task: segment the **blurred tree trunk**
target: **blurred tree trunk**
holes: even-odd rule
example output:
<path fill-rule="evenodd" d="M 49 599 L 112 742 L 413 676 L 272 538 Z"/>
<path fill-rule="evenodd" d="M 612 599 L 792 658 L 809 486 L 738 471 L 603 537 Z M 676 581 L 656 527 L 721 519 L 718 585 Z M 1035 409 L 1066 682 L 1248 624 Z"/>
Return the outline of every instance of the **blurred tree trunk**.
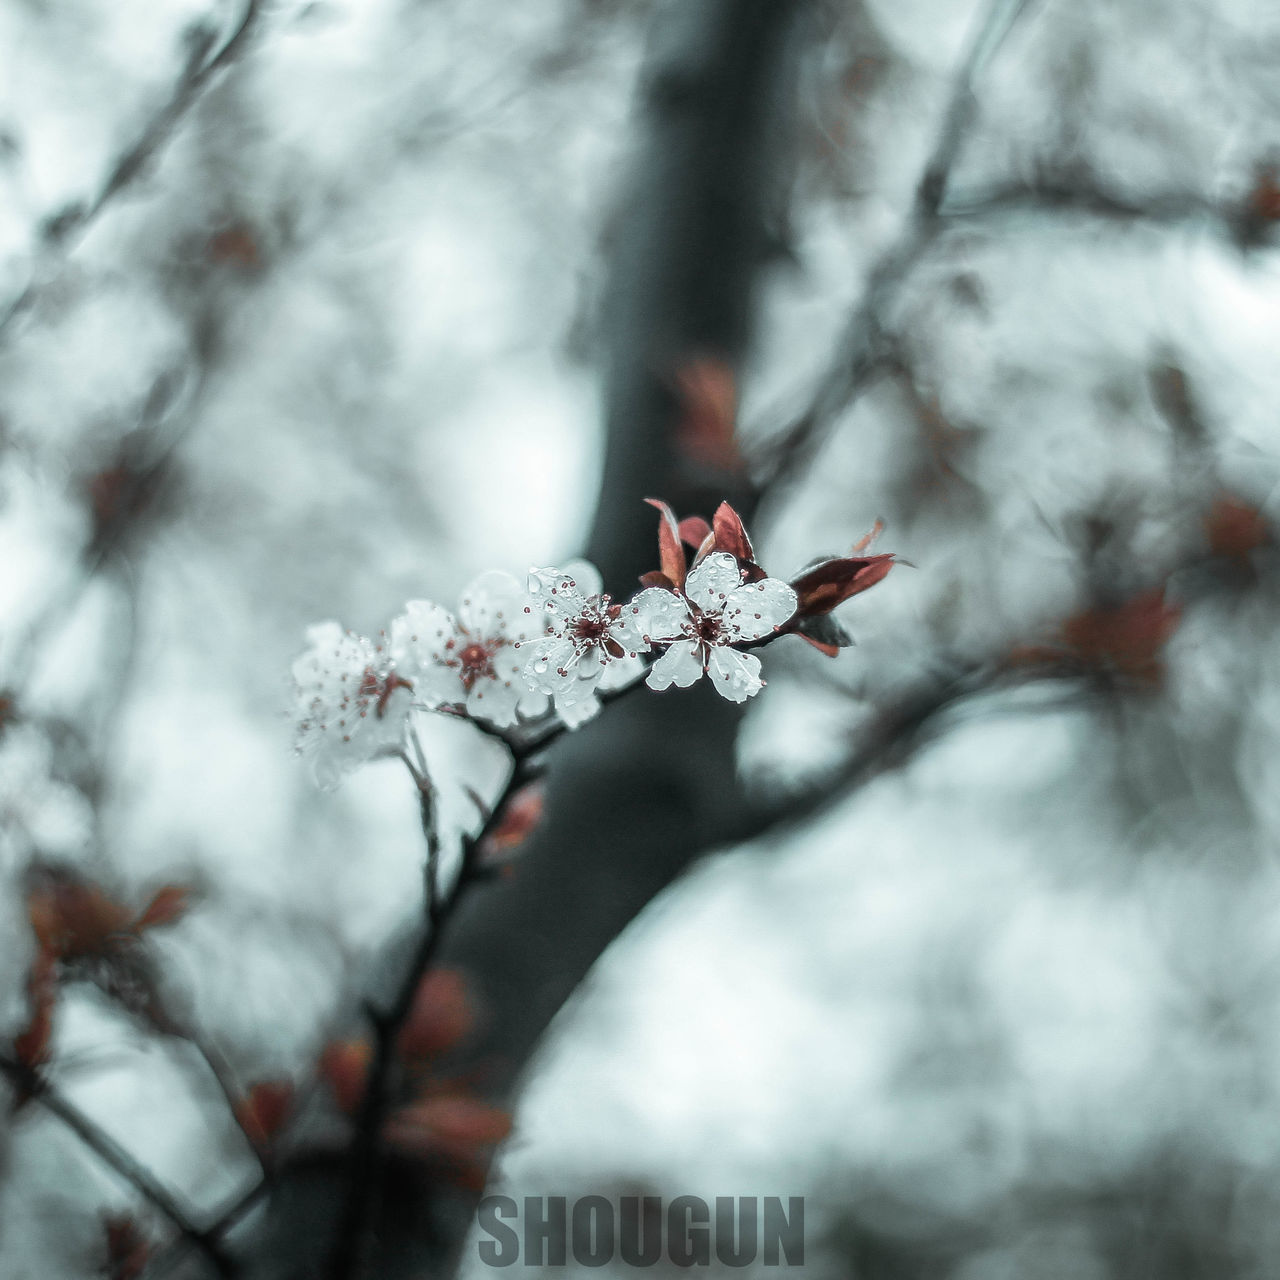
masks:
<path fill-rule="evenodd" d="M 604 319 L 606 456 L 597 512 L 587 552 L 615 595 L 633 590 L 638 574 L 657 566 L 657 514 L 642 499 L 662 496 L 681 514 L 710 514 L 721 499 L 750 506 L 751 494 L 742 478 L 710 476 L 676 446 L 680 405 L 672 374 L 690 359 L 712 356 L 735 368 L 748 356 L 754 284 L 775 240 L 787 193 L 788 147 L 805 0 L 673 0 L 659 13 L 643 94 L 645 138 L 612 228 L 612 266 Z M 468 971 L 486 1015 L 484 1030 L 460 1069 L 483 1064 L 485 1084 L 511 1101 L 521 1072 L 551 1020 L 606 946 L 690 861 L 722 838 L 742 800 L 734 768 L 734 739 L 741 712 L 702 685 L 689 692 L 622 700 L 550 753 L 545 821 L 521 851 L 514 877 L 474 891 L 451 922 L 441 961 Z M 442 1268 L 468 1222 L 413 1190 L 410 1169 L 392 1165 L 385 1172 L 373 1274 L 390 1278 L 420 1268 L 424 1244 Z M 272 1260 L 253 1275 L 304 1276 L 327 1251 L 334 1184 L 328 1170 L 296 1170 L 274 1198 L 264 1254 Z M 421 1241 L 429 1221 L 435 1238 Z"/>

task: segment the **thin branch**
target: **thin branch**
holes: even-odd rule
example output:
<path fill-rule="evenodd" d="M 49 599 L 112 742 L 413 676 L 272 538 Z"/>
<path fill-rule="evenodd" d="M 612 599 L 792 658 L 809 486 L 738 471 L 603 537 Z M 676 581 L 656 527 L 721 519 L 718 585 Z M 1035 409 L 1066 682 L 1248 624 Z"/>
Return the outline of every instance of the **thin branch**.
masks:
<path fill-rule="evenodd" d="M 239 1197 L 226 1209 L 220 1213 L 207 1229 L 206 1234 L 211 1237 L 221 1239 L 262 1199 L 269 1189 L 270 1183 L 264 1178 L 255 1183 L 251 1189 Z M 159 1280 L 166 1275 L 187 1255 L 192 1243 L 187 1237 L 180 1235 L 169 1243 L 167 1247 L 151 1257 L 141 1280 Z"/>
<path fill-rule="evenodd" d="M 508 781 L 477 832 L 463 841 L 461 866 L 448 891 L 443 893 L 438 882 L 438 838 L 435 833 L 428 790 L 422 790 L 424 831 L 428 849 L 424 925 L 419 940 L 390 1005 L 384 1011 L 370 1010 L 376 1042 L 349 1156 L 346 1186 L 333 1253 L 328 1270 L 329 1280 L 347 1280 L 358 1273 L 375 1204 L 382 1145 L 381 1133 L 389 1108 L 391 1079 L 399 1034 L 410 1012 L 417 989 L 436 958 L 448 923 L 468 890 L 485 877 L 477 857 L 488 835 L 496 828 L 512 795 L 529 780 L 526 761 L 516 756 Z"/>
<path fill-rule="evenodd" d="M 234 61 L 246 45 L 259 16 L 262 0 L 247 0 L 239 23 L 215 53 L 207 57 L 214 38 L 207 33 L 195 46 L 182 75 L 168 101 L 116 163 L 96 197 L 87 205 L 66 212 L 46 235 L 45 261 L 37 263 L 31 281 L 0 318 L 0 339 L 5 335 L 14 322 L 33 307 L 45 287 L 52 281 L 78 241 L 118 194 L 130 186 L 169 140 L 178 125 L 216 74 Z"/>
<path fill-rule="evenodd" d="M 838 344 L 836 353 L 804 412 L 780 440 L 766 448 L 760 490 L 784 486 L 803 472 L 824 440 L 839 412 L 860 394 L 891 356 L 886 317 L 896 293 L 937 239 L 944 225 L 940 212 L 950 177 L 975 111 L 975 82 L 1032 0 L 993 0 L 956 76 L 935 144 L 922 172 L 910 216 L 898 236 L 871 268 L 862 296 Z"/>
<path fill-rule="evenodd" d="M 1042 177 L 1027 183 L 1000 186 L 952 196 L 938 209 L 938 216 L 952 226 L 1023 215 L 1079 215 L 1119 222 L 1142 222 L 1160 225 L 1204 224 L 1217 226 L 1234 239 L 1241 238 L 1248 224 L 1247 210 L 1213 202 L 1198 193 L 1170 192 L 1136 201 L 1092 183 Z"/>
<path fill-rule="evenodd" d="M 196 1226 L 186 1211 L 152 1173 L 114 1139 L 100 1128 L 38 1073 L 7 1057 L 0 1057 L 0 1067 L 25 1093 L 64 1123 L 120 1177 L 131 1185 L 174 1226 L 183 1239 L 199 1249 L 221 1276 L 235 1275 L 235 1266 L 213 1233 Z"/>

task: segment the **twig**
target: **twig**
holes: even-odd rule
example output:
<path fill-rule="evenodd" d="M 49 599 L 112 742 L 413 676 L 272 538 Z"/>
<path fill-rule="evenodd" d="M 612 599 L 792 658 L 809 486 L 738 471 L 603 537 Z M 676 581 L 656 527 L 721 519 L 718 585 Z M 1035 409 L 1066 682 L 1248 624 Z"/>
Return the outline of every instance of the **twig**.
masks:
<path fill-rule="evenodd" d="M 780 440 L 768 447 L 762 459 L 761 491 L 785 486 L 806 468 L 841 410 L 859 395 L 891 355 L 884 321 L 893 297 L 935 241 L 945 223 L 940 216 L 946 188 L 973 115 L 975 82 L 1032 0 L 993 0 L 955 79 L 939 134 L 919 181 L 911 214 L 898 236 L 872 267 L 861 299 L 850 318 L 835 355 L 804 412 Z"/>
<path fill-rule="evenodd" d="M 0 337 L 4 336 L 18 317 L 30 310 L 71 250 L 116 195 L 132 183 L 161 148 L 211 79 L 240 55 L 260 14 L 261 0 L 247 0 L 240 21 L 215 54 L 205 60 L 211 44 L 211 36 L 197 44 L 170 99 L 116 163 L 100 191 L 90 204 L 67 212 L 57 222 L 56 229 L 46 237 L 45 263 L 37 265 L 32 280 L 0 318 Z"/>
<path fill-rule="evenodd" d="M 235 1267 L 213 1232 L 199 1228 L 169 1191 L 123 1147 L 100 1128 L 38 1073 L 7 1057 L 0 1057 L 0 1068 L 28 1095 L 65 1124 L 119 1176 L 131 1185 L 176 1228 L 183 1239 L 199 1249 L 222 1277 L 235 1275 Z"/>
<path fill-rule="evenodd" d="M 390 1005 L 383 1011 L 370 1010 L 376 1042 L 349 1156 L 347 1184 L 328 1273 L 330 1280 L 350 1280 L 360 1264 L 374 1206 L 382 1144 L 381 1133 L 388 1109 L 390 1079 L 394 1065 L 398 1035 L 411 1009 L 418 986 L 437 957 L 446 926 L 469 888 L 483 878 L 477 863 L 478 852 L 502 818 L 506 804 L 528 778 L 527 761 L 517 756 L 506 784 L 477 833 L 463 841 L 461 865 L 449 891 L 442 892 L 437 879 L 438 847 L 427 790 L 422 790 L 424 831 L 428 848 L 424 928 Z"/>

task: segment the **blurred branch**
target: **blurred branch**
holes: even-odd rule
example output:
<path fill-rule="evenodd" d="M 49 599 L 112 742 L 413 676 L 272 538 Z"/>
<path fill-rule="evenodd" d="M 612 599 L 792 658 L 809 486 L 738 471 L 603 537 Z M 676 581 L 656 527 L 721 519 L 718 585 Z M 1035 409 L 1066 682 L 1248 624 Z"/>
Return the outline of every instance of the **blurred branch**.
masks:
<path fill-rule="evenodd" d="M 41 1074 L 7 1057 L 0 1057 L 0 1067 L 22 1091 L 63 1122 L 120 1177 L 132 1186 L 175 1227 L 185 1241 L 200 1251 L 222 1277 L 235 1275 L 235 1267 L 212 1232 L 197 1227 L 169 1191 L 125 1149 L 54 1088 Z"/>
<path fill-rule="evenodd" d="M 352 1143 L 348 1154 L 344 1196 L 338 1216 L 339 1224 L 327 1272 L 331 1280 L 345 1280 L 360 1273 L 374 1209 L 382 1147 L 382 1134 L 390 1103 L 390 1083 L 396 1060 L 397 1040 L 414 1004 L 415 993 L 438 956 L 445 928 L 470 888 L 487 877 L 479 858 L 487 836 L 501 823 L 508 800 L 531 778 L 527 761 L 517 756 L 506 784 L 475 835 L 464 840 L 459 870 L 450 888 L 443 892 L 438 880 L 439 840 L 435 830 L 429 781 L 419 781 L 422 821 L 428 852 L 424 888 L 424 921 L 419 940 L 388 1008 L 368 1010 L 374 1031 L 374 1051 Z"/>
<path fill-rule="evenodd" d="M 762 490 L 782 488 L 804 471 L 826 437 L 838 415 L 864 388 L 891 355 L 886 316 L 899 289 L 939 236 L 946 223 L 941 215 L 946 189 L 976 108 L 975 83 L 1032 0 L 992 0 L 955 78 L 936 140 L 919 179 L 911 214 L 899 234 L 871 268 L 863 294 L 846 327 L 834 357 L 805 410 L 780 439 L 765 448 L 762 458 Z"/>
<path fill-rule="evenodd" d="M 89 204 L 68 209 L 46 229 L 43 254 L 38 257 L 31 282 L 0 317 L 0 339 L 19 317 L 31 309 L 78 241 L 118 194 L 130 186 L 170 139 L 179 124 L 217 74 L 241 56 L 261 13 L 261 0 L 247 0 L 238 24 L 212 55 L 216 35 L 205 28 L 196 36 L 185 70 L 163 108 L 149 122 L 132 145 L 121 155 L 95 198 Z"/>
<path fill-rule="evenodd" d="M 1135 201 L 1090 182 L 1047 178 L 964 194 L 946 201 L 937 212 L 948 223 L 970 225 L 1004 216 L 1057 214 L 1090 216 L 1113 221 L 1176 225 L 1201 223 L 1220 227 L 1231 239 L 1245 239 L 1250 219 L 1247 210 L 1213 201 L 1197 193 L 1171 193 Z"/>

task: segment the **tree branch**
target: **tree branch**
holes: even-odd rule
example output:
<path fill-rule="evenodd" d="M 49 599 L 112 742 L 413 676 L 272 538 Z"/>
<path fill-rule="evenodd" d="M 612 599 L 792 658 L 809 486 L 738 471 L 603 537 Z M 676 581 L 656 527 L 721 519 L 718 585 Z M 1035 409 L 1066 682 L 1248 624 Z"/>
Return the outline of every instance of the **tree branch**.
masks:
<path fill-rule="evenodd" d="M 168 141 L 178 125 L 216 74 L 234 62 L 247 44 L 260 15 L 262 0 L 247 0 L 239 22 L 220 47 L 208 57 L 214 36 L 206 31 L 196 43 L 182 75 L 166 104 L 115 164 L 96 197 L 88 205 L 76 207 L 62 214 L 46 232 L 43 260 L 38 258 L 31 281 L 0 317 L 0 340 L 4 337 L 15 321 L 34 306 L 43 290 L 51 282 L 77 242 L 119 193 L 129 187 Z"/>
<path fill-rule="evenodd" d="M 185 1241 L 197 1248 L 222 1277 L 235 1275 L 234 1265 L 213 1233 L 196 1226 L 186 1211 L 152 1173 L 142 1165 L 123 1147 L 100 1128 L 37 1072 L 8 1057 L 0 1057 L 0 1067 L 24 1093 L 62 1121 L 117 1175 L 132 1186 L 175 1227 Z"/>

